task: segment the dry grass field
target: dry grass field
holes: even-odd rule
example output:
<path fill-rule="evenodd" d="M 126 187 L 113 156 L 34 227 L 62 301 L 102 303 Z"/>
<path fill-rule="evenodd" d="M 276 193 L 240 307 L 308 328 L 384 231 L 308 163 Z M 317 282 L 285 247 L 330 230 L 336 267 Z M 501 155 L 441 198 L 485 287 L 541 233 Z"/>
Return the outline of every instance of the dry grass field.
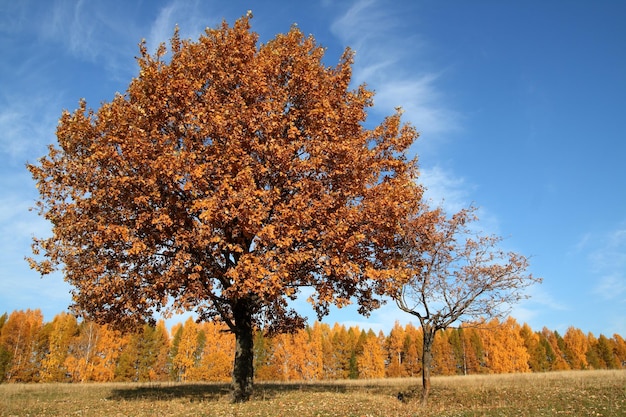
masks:
<path fill-rule="evenodd" d="M 221 384 L 142 384 L 120 383 L 94 384 L 0 384 L 0 416 L 277 416 L 386 416 L 626 416 L 626 371 L 569 371 L 555 373 L 441 377 L 434 378 L 430 404 L 424 409 L 417 401 L 406 404 L 397 400 L 396 393 L 408 389 L 419 380 L 397 379 L 303 383 L 258 383 L 254 400 L 244 404 L 229 403 L 228 386 Z"/>

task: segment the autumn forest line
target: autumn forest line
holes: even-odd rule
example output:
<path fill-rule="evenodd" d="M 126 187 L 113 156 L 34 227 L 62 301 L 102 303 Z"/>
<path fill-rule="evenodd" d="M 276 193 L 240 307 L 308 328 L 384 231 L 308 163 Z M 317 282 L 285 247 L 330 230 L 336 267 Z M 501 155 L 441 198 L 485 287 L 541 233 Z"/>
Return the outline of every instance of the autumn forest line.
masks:
<path fill-rule="evenodd" d="M 79 320 L 67 313 L 59 314 L 45 324 L 41 310 L 26 310 L 0 316 L 0 382 L 75 382 L 148 381 L 230 381 L 235 347 L 234 336 L 220 323 L 196 323 L 193 319 L 174 325 L 169 332 L 163 320 L 153 326 L 145 325 L 140 331 L 123 334 L 107 326 Z M 258 380 L 292 381 L 355 378 L 410 377 L 421 375 L 422 330 L 410 324 L 403 326 L 397 323 L 388 334 L 338 324 L 330 325 L 317 322 L 293 334 L 281 334 L 270 337 L 260 332 L 255 332 L 255 373 Z M 626 342 L 622 336 L 616 334 L 609 338 L 602 334 L 597 337 L 570 326 L 564 335 L 546 328 L 536 332 L 526 324 L 520 325 L 513 317 L 501 322 L 495 319 L 480 325 L 461 327 L 438 332 L 433 346 L 434 360 L 432 374 L 437 375 L 474 374 L 590 369 L 626 369 Z"/>

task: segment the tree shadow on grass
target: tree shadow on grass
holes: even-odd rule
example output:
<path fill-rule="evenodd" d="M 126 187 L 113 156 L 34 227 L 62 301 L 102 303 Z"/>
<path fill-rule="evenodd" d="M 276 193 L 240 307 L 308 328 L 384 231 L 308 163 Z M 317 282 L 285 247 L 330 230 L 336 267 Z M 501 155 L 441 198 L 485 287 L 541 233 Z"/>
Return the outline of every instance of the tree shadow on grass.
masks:
<path fill-rule="evenodd" d="M 215 401 L 230 394 L 230 384 L 190 383 L 164 383 L 162 384 L 130 385 L 127 387 L 118 387 L 112 390 L 109 400 L 124 400 L 128 401 L 137 400 L 148 400 L 153 401 L 179 399 L 186 399 L 190 401 Z"/>
<path fill-rule="evenodd" d="M 161 384 L 130 385 L 126 387 L 118 387 L 112 390 L 109 400 L 122 400 L 131 401 L 136 400 L 165 401 L 175 399 L 185 399 L 191 402 L 216 401 L 230 398 L 231 389 L 230 384 L 220 383 L 165 383 Z M 253 398 L 259 400 L 271 399 L 282 393 L 297 391 L 306 392 L 323 392 L 344 393 L 348 391 L 347 385 L 334 383 L 262 383 L 255 383 L 254 394 Z"/>

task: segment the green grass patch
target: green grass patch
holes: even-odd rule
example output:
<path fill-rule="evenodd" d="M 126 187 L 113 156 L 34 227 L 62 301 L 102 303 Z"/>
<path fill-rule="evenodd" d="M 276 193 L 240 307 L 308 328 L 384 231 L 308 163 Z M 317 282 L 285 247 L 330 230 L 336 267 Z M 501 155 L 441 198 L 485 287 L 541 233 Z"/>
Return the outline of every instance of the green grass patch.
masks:
<path fill-rule="evenodd" d="M 425 409 L 416 401 L 405 403 L 398 401 L 397 394 L 419 384 L 417 379 L 356 380 L 301 383 L 257 383 L 254 399 L 245 404 L 230 404 L 229 385 L 204 383 L 185 384 L 181 383 L 139 384 L 130 383 L 82 384 L 0 384 L 0 416 L 277 416 L 318 417 L 343 416 L 555 416 L 626 416 L 626 371 L 605 371 L 573 371 L 536 374 L 480 375 L 433 378 L 430 405 Z"/>

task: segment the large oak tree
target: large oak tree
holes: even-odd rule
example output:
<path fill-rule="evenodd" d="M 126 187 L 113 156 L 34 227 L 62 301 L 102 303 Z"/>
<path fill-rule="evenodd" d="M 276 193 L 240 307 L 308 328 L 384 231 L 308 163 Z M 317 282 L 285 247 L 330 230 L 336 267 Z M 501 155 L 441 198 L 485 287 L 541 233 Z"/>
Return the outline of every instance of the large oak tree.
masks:
<path fill-rule="evenodd" d="M 373 93 L 362 86 L 350 87 L 353 54 L 348 48 L 335 67 L 323 64 L 324 48 L 295 28 L 261 45 L 251 28 L 249 16 L 207 31 L 197 41 L 181 40 L 175 31 L 168 50 L 163 44 L 155 54 L 149 54 L 144 43 L 140 44 L 139 71 L 126 90 L 94 111 L 82 100 L 77 111 L 62 113 L 57 132 L 58 144 L 50 146 L 48 155 L 28 166 L 40 192 L 39 212 L 53 224 L 51 237 L 34 239 L 32 266 L 45 275 L 60 267 L 72 287 L 75 312 L 100 322 L 126 327 L 153 320 L 156 312 L 195 311 L 201 320 L 221 319 L 237 337 L 233 376 L 234 400 L 246 401 L 253 388 L 253 328 L 280 331 L 301 326 L 305 320 L 288 306 L 303 287 L 313 288 L 309 301 L 321 317 L 331 305 L 343 306 L 355 299 L 364 314 L 379 305 L 378 294 L 388 291 L 399 264 L 393 248 L 398 232 L 398 219 L 405 217 L 421 200 L 421 188 L 415 185 L 416 164 L 404 154 L 418 136 L 413 127 L 401 124 L 399 111 L 372 129 L 365 129 L 366 111 L 373 103 Z"/>

